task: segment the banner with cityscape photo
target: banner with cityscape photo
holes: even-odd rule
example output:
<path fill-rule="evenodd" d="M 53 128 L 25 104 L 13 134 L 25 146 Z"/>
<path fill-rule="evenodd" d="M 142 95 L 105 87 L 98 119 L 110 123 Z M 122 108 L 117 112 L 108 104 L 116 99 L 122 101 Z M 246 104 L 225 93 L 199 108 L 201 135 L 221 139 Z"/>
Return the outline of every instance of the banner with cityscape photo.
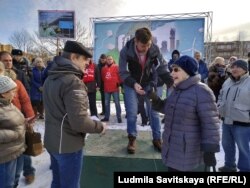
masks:
<path fill-rule="evenodd" d="M 39 10 L 38 13 L 39 33 L 40 38 L 41 37 L 45 37 L 66 38 L 75 38 L 75 12 L 73 11 L 59 10 Z"/>
<path fill-rule="evenodd" d="M 117 63 L 119 59 L 119 52 L 126 43 L 129 40 L 134 37 L 136 29 L 143 27 L 148 27 L 152 31 L 153 37 L 153 42 L 158 45 L 165 59 L 167 60 L 171 59 L 171 55 L 173 50 L 177 49 L 182 55 L 186 55 L 193 56 L 195 51 L 204 52 L 204 26 L 205 18 L 192 18 L 193 19 L 159 20 L 132 21 L 117 21 L 94 22 L 94 58 L 96 62 L 102 53 L 112 55 Z"/>

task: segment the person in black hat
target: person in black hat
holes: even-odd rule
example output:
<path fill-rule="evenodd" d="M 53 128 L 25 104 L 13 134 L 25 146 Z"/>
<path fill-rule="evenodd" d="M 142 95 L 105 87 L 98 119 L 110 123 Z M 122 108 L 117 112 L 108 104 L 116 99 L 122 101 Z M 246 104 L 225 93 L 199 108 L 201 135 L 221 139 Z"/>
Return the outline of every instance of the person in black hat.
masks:
<path fill-rule="evenodd" d="M 80 187 L 80 177 L 82 168 L 83 154 L 83 149 L 86 133 L 97 133 L 104 134 L 106 127 L 105 123 L 91 119 L 88 114 L 88 96 L 86 87 L 82 80 L 83 73 L 92 55 L 81 43 L 74 41 L 67 41 L 61 56 L 56 56 L 43 87 L 43 95 L 45 111 L 45 128 L 44 145 L 50 155 L 53 178 L 51 187 Z"/>
<path fill-rule="evenodd" d="M 172 54 L 171 55 L 172 59 L 169 60 L 168 65 L 169 70 L 172 71 L 172 67 L 171 67 L 174 62 L 180 57 L 180 52 L 177 50 L 173 50 Z"/>
<path fill-rule="evenodd" d="M 227 172 L 233 172 L 237 171 L 237 167 L 241 172 L 250 172 L 250 149 L 249 145 L 250 137 L 250 102 L 249 98 L 250 94 L 250 79 L 248 71 L 248 64 L 245 60 L 239 59 L 232 63 L 231 68 L 231 74 L 229 78 L 225 81 L 220 91 L 220 94 L 218 98 L 218 106 L 220 115 L 223 119 L 222 130 L 222 146 L 224 150 L 225 156 L 225 161 L 224 166 L 220 167 L 218 171 Z M 237 164 L 236 161 L 236 146 L 238 147 L 239 155 Z"/>
<path fill-rule="evenodd" d="M 23 51 L 19 49 L 13 49 L 11 52 L 11 54 L 13 58 L 13 65 L 16 69 L 21 71 L 24 72 L 24 73 L 29 84 L 30 85 L 31 85 L 31 81 L 32 69 L 30 66 L 30 64 L 29 60 L 25 57 L 24 56 Z"/>
<path fill-rule="evenodd" d="M 216 164 L 215 152 L 220 152 L 220 135 L 219 131 L 220 127 L 220 122 L 214 96 L 212 90 L 206 85 L 201 83 L 201 79 L 198 73 L 198 64 L 196 60 L 189 56 L 182 56 L 173 63 L 171 75 L 174 80 L 174 90 L 166 100 L 161 100 L 155 93 L 151 93 L 150 96 L 153 104 L 153 108 L 165 114 L 166 121 L 165 119 L 164 131 L 162 135 L 163 139 L 162 150 L 162 159 L 164 164 L 168 167 L 168 171 L 192 171 L 204 162 L 206 166 L 215 166 Z"/>

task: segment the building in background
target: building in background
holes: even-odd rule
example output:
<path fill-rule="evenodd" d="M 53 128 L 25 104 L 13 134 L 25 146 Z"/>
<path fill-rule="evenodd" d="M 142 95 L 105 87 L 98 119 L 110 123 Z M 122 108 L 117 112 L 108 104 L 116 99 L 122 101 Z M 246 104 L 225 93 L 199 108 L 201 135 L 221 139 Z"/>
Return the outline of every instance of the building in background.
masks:
<path fill-rule="evenodd" d="M 0 51 L 8 51 L 10 54 L 13 48 L 12 45 L 8 44 L 5 45 L 0 43 Z"/>
<path fill-rule="evenodd" d="M 212 62 L 217 56 L 223 57 L 226 61 L 232 56 L 236 56 L 237 58 L 246 59 L 247 59 L 247 55 L 249 51 L 250 53 L 250 41 L 231 41 L 229 42 L 215 42 L 205 43 L 205 48 L 209 46 L 210 46 L 211 54 L 211 58 Z M 209 62 L 207 63 L 212 63 L 210 62 Z"/>

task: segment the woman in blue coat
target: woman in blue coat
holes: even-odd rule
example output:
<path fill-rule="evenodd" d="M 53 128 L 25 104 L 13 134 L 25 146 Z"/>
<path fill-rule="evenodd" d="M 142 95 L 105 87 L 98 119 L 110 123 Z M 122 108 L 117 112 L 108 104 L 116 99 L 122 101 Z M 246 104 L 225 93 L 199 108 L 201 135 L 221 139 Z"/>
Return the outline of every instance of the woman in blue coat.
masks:
<path fill-rule="evenodd" d="M 150 98 L 152 99 L 153 107 L 166 115 L 164 130 L 162 137 L 163 141 L 162 150 L 162 159 L 164 164 L 168 167 L 168 171 L 192 171 L 204 162 L 208 166 L 216 166 L 215 152 L 219 152 L 219 143 L 220 139 L 219 128 L 220 122 L 214 96 L 213 93 L 209 87 L 201 82 L 200 76 L 198 73 L 198 63 L 191 57 L 187 56 L 183 56 L 173 63 L 171 75 L 174 81 L 174 89 L 168 98 L 163 101 L 153 93 L 150 94 Z"/>
<path fill-rule="evenodd" d="M 45 77 L 45 69 L 44 64 L 42 59 L 38 57 L 34 60 L 34 64 L 35 66 L 32 70 L 31 90 L 30 96 L 31 98 L 32 106 L 36 115 L 40 115 L 39 116 L 40 119 L 44 119 L 44 110 L 42 94 L 43 89 L 43 85 Z"/>

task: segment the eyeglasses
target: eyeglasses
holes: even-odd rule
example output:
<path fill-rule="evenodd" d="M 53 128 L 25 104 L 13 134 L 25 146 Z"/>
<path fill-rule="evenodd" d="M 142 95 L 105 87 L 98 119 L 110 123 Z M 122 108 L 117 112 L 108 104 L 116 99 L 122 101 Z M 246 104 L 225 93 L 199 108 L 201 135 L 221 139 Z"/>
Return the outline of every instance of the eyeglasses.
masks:
<path fill-rule="evenodd" d="M 172 71 L 175 72 L 179 72 L 180 70 L 180 68 L 176 67 L 172 68 Z"/>

